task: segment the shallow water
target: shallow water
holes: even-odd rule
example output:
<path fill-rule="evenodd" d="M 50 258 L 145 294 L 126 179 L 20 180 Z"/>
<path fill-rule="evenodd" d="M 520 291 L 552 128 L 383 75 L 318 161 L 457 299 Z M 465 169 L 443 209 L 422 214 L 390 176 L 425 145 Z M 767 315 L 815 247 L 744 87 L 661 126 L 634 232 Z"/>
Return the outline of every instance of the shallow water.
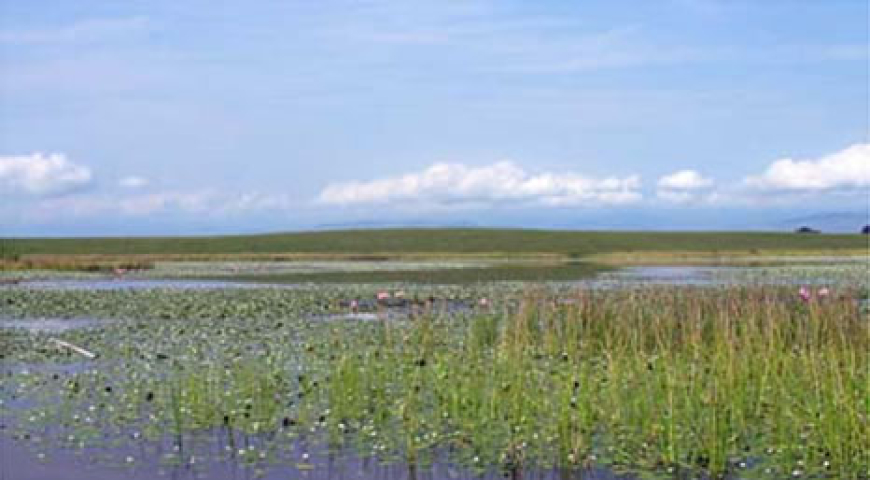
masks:
<path fill-rule="evenodd" d="M 115 480 L 121 478 L 128 480 L 151 480 L 158 478 L 177 480 L 284 480 L 290 478 L 314 480 L 487 480 L 506 479 L 543 480 L 629 480 L 637 477 L 616 474 L 605 469 L 593 468 L 571 472 L 552 470 L 535 470 L 504 472 L 473 473 L 446 462 L 436 460 L 432 465 L 414 467 L 402 462 L 383 464 L 373 459 L 364 459 L 352 454 L 313 453 L 304 442 L 297 442 L 285 462 L 255 464 L 242 462 L 235 451 L 221 460 L 195 461 L 202 450 L 185 452 L 168 445 L 152 445 L 131 449 L 99 450 L 93 449 L 75 450 L 35 445 L 11 439 L 3 429 L 0 433 L 0 480 Z M 168 456 L 185 458 L 183 462 L 166 462 Z M 208 447 L 214 453 L 215 445 Z"/>
<path fill-rule="evenodd" d="M 194 280 L 154 279 L 128 279 L 99 278 L 95 279 L 66 279 L 23 281 L 16 286 L 20 288 L 51 289 L 94 290 L 157 289 L 210 289 L 233 288 L 263 288 L 263 284 L 226 281 Z M 281 285 L 282 288 L 293 288 L 293 285 Z"/>
<path fill-rule="evenodd" d="M 716 282 L 717 275 L 740 269 L 735 267 L 682 266 L 640 266 L 627 268 L 617 272 L 601 274 L 596 280 L 607 279 L 611 278 L 630 283 L 636 283 L 660 285 L 709 285 Z"/>
<path fill-rule="evenodd" d="M 625 267 L 616 271 L 602 272 L 590 278 L 569 282 L 556 282 L 594 288 L 613 288 L 649 285 L 668 286 L 703 286 L 761 284 L 787 285 L 836 283 L 845 281 L 852 283 L 870 270 L 870 265 L 861 262 L 829 259 L 827 263 L 806 262 L 773 267 L 749 266 L 708 266 L 690 265 L 664 266 L 658 265 Z M 43 278 L 31 280 L 26 279 L 17 284 L 0 286 L 6 288 L 90 290 L 167 289 L 182 290 L 223 289 L 284 288 L 294 289 L 311 287 L 307 285 L 240 282 L 230 280 L 162 279 L 155 278 L 149 279 L 119 278 L 106 277 L 73 279 L 72 278 Z"/>
<path fill-rule="evenodd" d="M 293 261 L 184 261 L 156 262 L 153 269 L 131 273 L 140 278 L 180 277 L 217 276 L 277 274 L 295 274 L 337 272 L 365 272 L 478 268 L 485 268 L 499 263 L 492 261 L 453 260 L 437 261 L 390 260 L 371 261 L 367 260 L 324 260 L 320 261 L 297 260 Z"/>
<path fill-rule="evenodd" d="M 28 375 L 36 373 L 47 374 L 56 374 L 65 376 L 77 374 L 86 372 L 88 369 L 93 367 L 94 361 L 77 361 L 69 363 L 5 363 L 0 370 L 0 374 L 5 375 Z"/>
<path fill-rule="evenodd" d="M 424 314 L 447 315 L 454 316 L 474 312 L 473 308 L 469 303 L 455 302 L 451 302 L 449 307 L 439 310 L 433 310 L 416 309 L 412 307 L 391 307 L 373 312 L 355 312 L 312 315 L 310 318 L 314 320 L 333 321 L 349 320 L 366 321 L 400 320 L 418 317 Z"/>
<path fill-rule="evenodd" d="M 779 285 L 783 286 L 796 285 L 865 284 L 870 278 L 870 265 L 860 262 L 844 262 L 840 261 L 822 265 L 814 264 L 797 264 L 773 267 L 735 266 L 694 266 L 690 265 L 670 266 L 640 266 L 628 267 L 612 272 L 604 272 L 591 279 L 574 282 L 590 288 L 614 288 L 644 286 L 701 286 L 766 285 Z"/>
<path fill-rule="evenodd" d="M 24 330 L 30 333 L 60 333 L 72 330 L 87 328 L 98 328 L 106 325 L 109 321 L 88 318 L 76 319 L 62 319 L 38 318 L 36 319 L 0 319 L 0 329 L 17 329 Z"/>
<path fill-rule="evenodd" d="M 275 464 L 262 466 L 247 465 L 210 443 L 206 448 L 212 455 L 190 454 L 180 467 L 165 464 L 162 457 L 173 449 L 170 445 L 151 446 L 141 445 L 114 449 L 88 450 L 80 455 L 71 449 L 42 445 L 12 439 L 10 429 L 0 429 L 0 480 L 43 479 L 85 479 L 104 480 L 122 478 L 133 480 L 161 478 L 184 479 L 210 478 L 219 480 L 263 478 L 267 480 L 290 478 L 323 479 L 478 479 L 515 478 L 556 480 L 575 478 L 607 480 L 623 478 L 605 470 L 597 470 L 568 474 L 552 471 L 530 471 L 514 477 L 495 472 L 482 476 L 473 474 L 445 462 L 436 463 L 429 469 L 412 469 L 402 461 L 384 466 L 373 460 L 363 460 L 351 453 L 339 455 L 309 451 L 302 445 L 288 445 L 289 454 L 282 454 Z M 620 288 L 649 285 L 715 286 L 733 284 L 750 272 L 761 272 L 762 268 L 748 267 L 693 266 L 640 266 L 603 274 L 593 279 L 577 283 L 592 288 Z M 151 289 L 190 290 L 249 288 L 264 288 L 261 284 L 190 280 L 83 279 L 29 282 L 13 288 L 96 290 Z M 314 315 L 308 318 L 341 321 L 370 321 L 407 318 L 427 310 L 404 301 L 394 300 L 390 306 L 379 304 L 372 299 L 358 300 L 359 312 Z M 0 320 L 0 329 L 22 329 L 31 334 L 58 333 L 76 329 L 108 327 L 114 323 L 105 320 L 85 319 Z M 428 309 L 433 313 L 462 314 L 480 309 L 473 300 L 437 299 Z M 829 277 L 799 278 L 760 276 L 760 283 L 785 281 L 789 284 L 826 283 Z M 58 365 L 60 369 L 71 368 L 70 374 L 84 367 L 78 364 L 73 367 Z M 311 454 L 301 468 L 302 452 Z M 353 298 L 349 292 L 342 308 Z M 134 459 L 128 466 L 126 461 L 128 455 Z M 46 454 L 44 462 L 37 456 L 41 453 Z M 190 457 L 199 459 L 191 466 Z M 278 288 L 295 288 L 283 285 Z"/>

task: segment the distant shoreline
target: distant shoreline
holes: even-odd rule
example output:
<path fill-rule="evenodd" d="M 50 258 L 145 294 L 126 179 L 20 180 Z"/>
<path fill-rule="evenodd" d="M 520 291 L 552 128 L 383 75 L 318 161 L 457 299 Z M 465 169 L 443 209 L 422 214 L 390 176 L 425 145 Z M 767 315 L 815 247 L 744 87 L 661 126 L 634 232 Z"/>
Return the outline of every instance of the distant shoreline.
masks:
<path fill-rule="evenodd" d="M 89 256 L 105 260 L 137 256 L 144 260 L 212 260 L 242 259 L 261 260 L 329 259 L 348 260 L 388 260 L 410 258 L 439 258 L 460 256 L 559 258 L 579 259 L 593 256 L 674 258 L 697 257 L 756 257 L 774 255 L 862 255 L 868 252 L 868 236 L 859 234 L 813 234 L 758 232 L 679 232 L 643 231 L 630 232 L 458 228 L 372 229 L 191 237 L 0 238 L 4 257 L 30 258 L 48 256 Z"/>

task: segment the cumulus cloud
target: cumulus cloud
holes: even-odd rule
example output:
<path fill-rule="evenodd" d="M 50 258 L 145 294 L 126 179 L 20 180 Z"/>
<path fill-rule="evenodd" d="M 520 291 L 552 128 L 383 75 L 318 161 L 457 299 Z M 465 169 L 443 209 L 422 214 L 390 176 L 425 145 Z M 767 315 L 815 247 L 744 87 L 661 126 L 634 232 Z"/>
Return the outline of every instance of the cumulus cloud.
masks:
<path fill-rule="evenodd" d="M 700 173 L 694 170 L 681 170 L 660 178 L 657 183 L 656 196 L 662 200 L 673 203 L 688 203 L 703 200 L 710 200 L 712 195 L 710 191 L 714 184 L 713 180 L 708 178 L 703 177 Z"/>
<path fill-rule="evenodd" d="M 669 175 L 664 176 L 659 179 L 657 185 L 660 189 L 681 190 L 695 190 L 708 187 L 712 185 L 713 181 L 704 177 L 696 171 L 692 170 L 682 170 Z"/>
<path fill-rule="evenodd" d="M 67 193 L 87 187 L 92 183 L 92 174 L 89 168 L 70 162 L 65 155 L 58 153 L 46 155 L 39 153 L 34 153 L 30 155 L 14 156 L 0 156 L 0 193 L 40 195 L 57 195 Z"/>
<path fill-rule="evenodd" d="M 618 204 L 632 203 L 641 199 L 639 177 L 634 177 L 594 179 L 571 173 L 560 174 L 552 173 L 531 174 L 511 162 L 505 161 L 486 166 L 474 167 L 461 164 L 438 163 L 421 171 L 400 176 L 369 181 L 355 181 L 328 185 L 320 194 L 317 200 L 320 204 L 346 206 L 369 204 L 380 204 L 398 201 L 408 201 L 442 206 L 457 205 L 491 204 L 499 202 L 513 202 L 551 206 Z"/>
<path fill-rule="evenodd" d="M 807 160 L 781 159 L 774 162 L 760 175 L 747 177 L 744 182 L 748 187 L 768 191 L 795 192 L 816 192 L 861 190 L 870 187 L 870 143 L 852 145 L 845 149 L 820 158 Z"/>
<path fill-rule="evenodd" d="M 148 179 L 138 176 L 129 176 L 122 178 L 118 181 L 118 185 L 125 188 L 134 189 L 141 188 L 147 186 L 149 183 Z"/>

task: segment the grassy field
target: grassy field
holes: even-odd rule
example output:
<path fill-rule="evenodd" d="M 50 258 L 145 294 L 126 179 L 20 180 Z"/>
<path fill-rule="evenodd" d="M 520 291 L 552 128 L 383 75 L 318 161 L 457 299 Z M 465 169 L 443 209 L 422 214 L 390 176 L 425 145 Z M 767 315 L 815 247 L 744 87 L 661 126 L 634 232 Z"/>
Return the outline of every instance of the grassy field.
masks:
<path fill-rule="evenodd" d="M 22 256 L 37 255 L 195 255 L 200 258 L 209 255 L 246 254 L 295 254 L 391 256 L 411 254 L 475 254 L 498 255 L 555 254 L 572 257 L 581 257 L 595 254 L 651 252 L 725 252 L 754 255 L 769 252 L 795 252 L 868 251 L 868 236 L 854 234 L 844 235 L 743 232 L 628 232 L 495 229 L 382 229 L 378 230 L 354 230 L 206 237 L 60 238 L 0 239 L 6 250 Z"/>

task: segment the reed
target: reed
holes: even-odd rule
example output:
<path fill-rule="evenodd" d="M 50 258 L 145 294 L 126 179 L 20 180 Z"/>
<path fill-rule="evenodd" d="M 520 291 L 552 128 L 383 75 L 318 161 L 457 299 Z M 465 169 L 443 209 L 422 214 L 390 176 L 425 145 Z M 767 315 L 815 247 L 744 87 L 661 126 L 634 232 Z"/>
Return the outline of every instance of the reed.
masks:
<path fill-rule="evenodd" d="M 20 256 L 6 257 L 0 256 L 0 271 L 70 271 L 108 273 L 146 270 L 153 268 L 152 262 L 130 259 L 100 260 L 91 260 L 86 258 L 64 257 L 37 257 L 33 258 Z"/>
<path fill-rule="evenodd" d="M 566 304 L 547 297 L 531 296 L 511 315 L 476 317 L 460 332 L 452 322 L 433 320 L 413 324 L 395 347 L 386 350 L 378 335 L 342 339 L 343 351 L 335 378 L 347 379 L 349 361 L 361 352 L 365 362 L 352 369 L 352 381 L 331 383 L 331 398 L 352 398 L 364 384 L 370 393 L 382 392 L 368 408 L 341 409 L 342 415 L 362 423 L 372 416 L 386 418 L 393 407 L 400 404 L 403 421 L 392 425 L 398 436 L 417 437 L 423 424 L 448 434 L 443 437 L 472 461 L 568 467 L 586 462 L 603 463 L 630 470 L 707 473 L 716 476 L 752 468 L 772 476 L 816 474 L 847 478 L 865 473 L 870 442 L 867 437 L 868 359 L 870 329 L 850 297 L 805 306 L 777 290 L 736 289 L 725 291 L 654 290 L 626 293 L 582 294 Z"/>

